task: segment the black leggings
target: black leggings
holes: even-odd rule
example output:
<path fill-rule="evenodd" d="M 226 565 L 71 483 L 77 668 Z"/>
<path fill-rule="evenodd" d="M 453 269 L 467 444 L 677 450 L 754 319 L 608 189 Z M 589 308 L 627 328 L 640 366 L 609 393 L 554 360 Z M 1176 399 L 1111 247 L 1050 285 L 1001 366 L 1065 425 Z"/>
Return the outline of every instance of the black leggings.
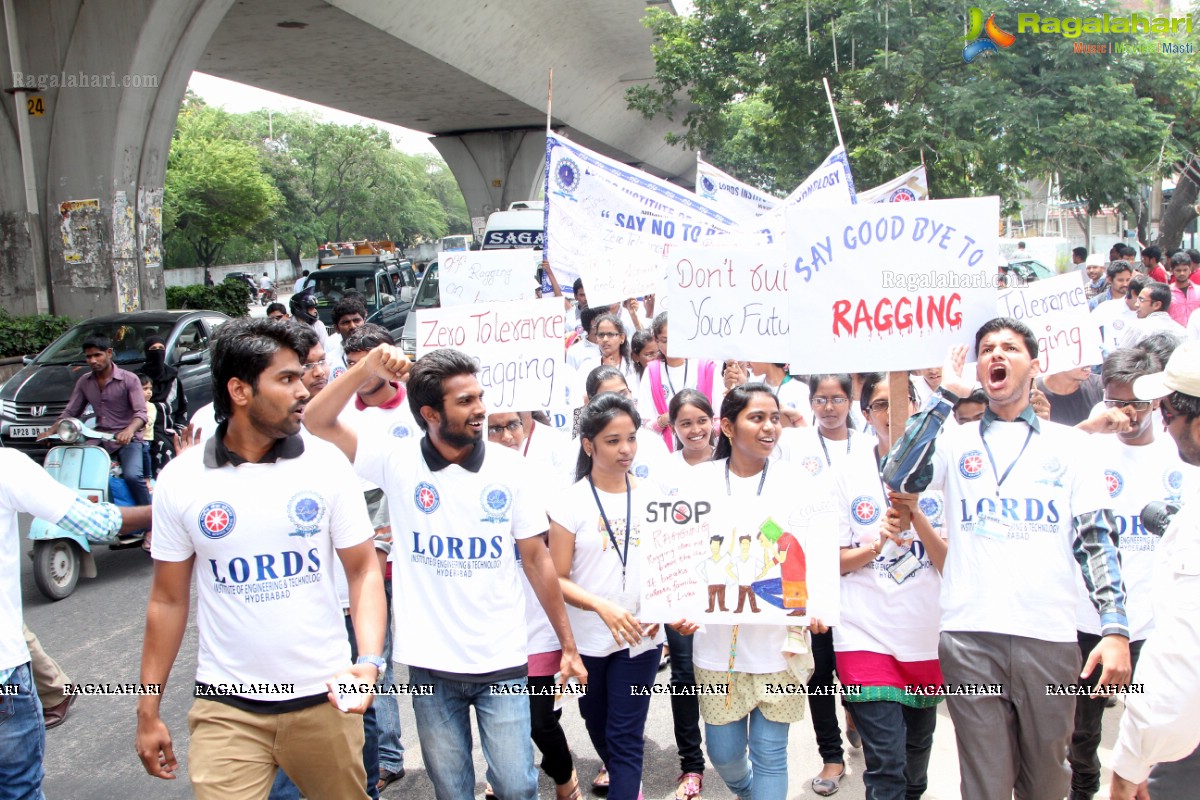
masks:
<path fill-rule="evenodd" d="M 841 732 L 837 717 L 837 697 L 831 692 L 834 685 L 835 657 L 832 631 L 820 634 L 811 633 L 812 651 L 814 662 L 814 671 L 807 685 L 810 691 L 808 698 L 809 708 L 820 755 L 824 764 L 844 764 L 844 756 Z M 824 692 L 819 694 L 811 693 L 819 688 Z"/>
<path fill-rule="evenodd" d="M 561 711 L 554 711 L 555 697 L 550 691 L 554 684 L 553 675 L 527 678 L 528 685 L 532 691 L 529 695 L 531 724 L 531 737 L 542 754 L 541 769 L 558 785 L 564 785 L 569 782 L 574 768 L 572 756 L 563 730 L 560 724 Z"/>

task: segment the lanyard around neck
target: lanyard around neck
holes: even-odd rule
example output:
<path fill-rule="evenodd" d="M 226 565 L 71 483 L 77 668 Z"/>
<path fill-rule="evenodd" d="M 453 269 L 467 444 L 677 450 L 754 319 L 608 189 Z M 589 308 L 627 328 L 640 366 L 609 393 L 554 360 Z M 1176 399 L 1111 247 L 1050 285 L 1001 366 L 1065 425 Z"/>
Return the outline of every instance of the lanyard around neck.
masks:
<path fill-rule="evenodd" d="M 832 467 L 832 461 L 827 447 L 825 438 L 818 429 L 817 433 L 820 444 L 824 454 L 827 465 L 828 466 Z M 846 454 L 849 455 L 851 448 L 851 437 L 853 432 L 848 426 L 847 435 Z"/>
<path fill-rule="evenodd" d="M 997 469 L 993 454 L 981 430 L 980 437 L 989 460 L 993 473 L 996 478 L 997 492 L 997 496 L 999 496 L 999 488 L 1010 473 L 1025 451 L 1033 435 L 1033 428 L 1030 424 L 1026 438 L 1018 454 L 1001 475 Z"/>
<path fill-rule="evenodd" d="M 756 492 L 756 496 L 760 496 L 764 485 L 770 463 L 769 459 L 764 461 L 763 469 L 760 474 L 760 478 Z M 727 496 L 732 496 L 729 459 L 726 459 L 725 468 L 725 479 L 727 490 Z"/>
<path fill-rule="evenodd" d="M 663 365 L 663 373 L 671 392 L 671 398 L 677 393 L 670 375 L 670 367 L 664 358 Z M 685 359 L 684 370 L 683 387 L 687 389 L 688 373 L 690 366 L 690 360 Z"/>
<path fill-rule="evenodd" d="M 620 549 L 598 494 L 597 490 L 590 474 L 587 476 L 597 506 L 601 516 L 609 539 L 620 561 L 622 568 L 622 591 L 624 591 L 630 535 L 631 509 L 631 489 L 629 476 L 627 472 L 625 476 L 627 507 L 625 522 L 625 531 L 624 550 Z"/>

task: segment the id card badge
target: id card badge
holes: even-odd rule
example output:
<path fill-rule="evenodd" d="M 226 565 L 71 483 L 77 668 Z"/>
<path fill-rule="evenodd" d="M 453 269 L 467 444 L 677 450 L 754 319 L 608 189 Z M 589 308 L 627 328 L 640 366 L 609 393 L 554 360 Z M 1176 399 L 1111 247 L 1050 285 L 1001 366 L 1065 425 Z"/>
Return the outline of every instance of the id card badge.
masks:
<path fill-rule="evenodd" d="M 991 512 L 981 512 L 978 517 L 972 532 L 985 538 L 1000 541 L 1007 540 L 1010 528 L 1010 522 L 998 514 Z"/>
<path fill-rule="evenodd" d="M 911 550 L 907 550 L 898 559 L 886 566 L 886 571 L 897 584 L 901 584 L 920 569 L 921 563 Z"/>

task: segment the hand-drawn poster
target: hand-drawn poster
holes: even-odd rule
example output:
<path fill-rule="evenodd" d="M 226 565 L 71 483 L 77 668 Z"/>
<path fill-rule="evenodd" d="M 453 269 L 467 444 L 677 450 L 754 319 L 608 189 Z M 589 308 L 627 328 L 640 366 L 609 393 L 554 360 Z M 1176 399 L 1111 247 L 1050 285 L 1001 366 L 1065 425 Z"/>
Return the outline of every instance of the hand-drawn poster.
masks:
<path fill-rule="evenodd" d="M 836 509 L 830 497 L 794 498 L 770 501 L 765 497 L 750 510 L 739 500 L 695 491 L 648 504 L 643 522 L 641 620 L 669 623 L 684 619 L 695 623 L 807 625 L 811 616 L 835 625 L 839 617 L 838 557 L 836 535 Z"/>

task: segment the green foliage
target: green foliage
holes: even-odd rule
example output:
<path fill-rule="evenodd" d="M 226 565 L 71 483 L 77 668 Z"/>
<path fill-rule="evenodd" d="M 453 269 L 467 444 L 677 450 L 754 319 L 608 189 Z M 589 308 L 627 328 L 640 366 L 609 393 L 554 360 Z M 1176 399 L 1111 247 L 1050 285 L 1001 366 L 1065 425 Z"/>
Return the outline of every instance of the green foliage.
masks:
<path fill-rule="evenodd" d="M 164 191 L 164 236 L 178 234 L 188 241 L 201 265 L 207 268 L 213 264 L 230 238 L 246 232 L 268 217 L 282 201 L 280 194 L 260 165 L 254 147 L 234 137 L 235 130 L 231 116 L 224 111 L 186 102 L 179 116 L 169 156 Z"/>
<path fill-rule="evenodd" d="M 233 317 L 247 316 L 249 287 L 245 282 L 238 280 L 227 280 L 213 286 L 198 285 L 166 287 L 166 304 L 168 309 L 212 310 L 221 312 Z"/>
<path fill-rule="evenodd" d="M 781 195 L 796 185 L 837 143 L 821 78 L 829 79 L 857 185 L 866 189 L 926 161 L 933 197 L 1000 195 L 1009 210 L 1016 204 L 1023 182 L 1057 173 L 1063 199 L 1085 202 L 1092 211 L 1133 197 L 1152 176 L 1174 172 L 1184 153 L 1199 147 L 1195 58 L 1173 56 L 1090 56 L 1071 52 L 1074 41 L 1099 44 L 1123 39 L 1118 35 L 1087 34 L 1075 41 L 1051 34 L 1020 34 L 1012 47 L 967 65 L 962 59 L 965 5 L 945 1 L 809 0 L 696 0 L 696 14 L 683 18 L 652 9 L 645 21 L 657 36 L 655 82 L 628 90 L 629 105 L 648 116 L 684 114 L 673 140 L 703 151 L 706 159 L 744 180 Z M 1083 4 L 1067 0 L 1006 3 L 996 9 L 999 27 L 1016 34 L 1016 13 L 1028 11 L 1059 18 L 1121 12 L 1112 1 Z"/>
<path fill-rule="evenodd" d="M 67 317 L 44 314 L 25 316 L 11 316 L 0 308 L 0 358 L 35 354 L 39 352 L 74 325 L 75 321 Z"/>

